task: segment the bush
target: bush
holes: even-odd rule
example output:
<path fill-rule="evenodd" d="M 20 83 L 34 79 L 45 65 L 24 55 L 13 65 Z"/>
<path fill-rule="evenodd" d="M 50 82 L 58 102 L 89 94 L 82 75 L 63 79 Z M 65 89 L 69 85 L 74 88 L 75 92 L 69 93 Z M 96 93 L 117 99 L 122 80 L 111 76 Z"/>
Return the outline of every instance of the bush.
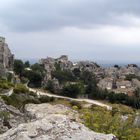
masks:
<path fill-rule="evenodd" d="M 21 84 L 17 84 L 14 89 L 14 93 L 28 93 L 29 91 L 26 87 L 26 86 Z"/>
<path fill-rule="evenodd" d="M 10 113 L 6 111 L 0 111 L 0 118 L 3 119 L 9 119 L 10 115 Z"/>
<path fill-rule="evenodd" d="M 5 80 L 0 80 L 0 88 L 3 89 L 9 89 L 14 86 L 13 85 L 13 84 Z"/>
<path fill-rule="evenodd" d="M 62 70 L 56 70 L 58 71 L 53 71 L 52 73 L 52 77 L 58 79 L 60 83 L 64 83 L 69 81 L 73 82 L 77 79 L 76 78 L 73 73 L 69 70 L 65 70 L 61 71 Z"/>
<path fill-rule="evenodd" d="M 21 77 L 21 81 L 24 85 L 25 84 L 28 82 L 28 79 L 24 77 Z"/>
<path fill-rule="evenodd" d="M 84 124 L 92 130 L 97 132 L 109 134 L 110 133 L 114 134 L 119 140 L 139 140 L 140 136 L 140 129 L 136 127 L 133 125 L 134 121 L 134 117 L 129 115 L 129 118 L 127 120 L 123 121 L 122 120 L 122 114 L 119 113 L 118 110 L 115 109 L 114 112 L 111 112 L 104 109 L 100 109 L 93 107 L 95 108 L 91 110 L 89 109 L 84 109 L 80 110 L 81 114 L 81 118 L 84 122 Z"/>
<path fill-rule="evenodd" d="M 74 101 L 71 101 L 70 104 L 72 107 L 75 106 L 79 107 L 78 108 L 78 109 L 82 109 L 82 105 L 78 102 Z"/>
<path fill-rule="evenodd" d="M 41 96 L 39 99 L 35 93 L 30 92 L 28 93 L 27 91 L 27 94 L 18 93 L 17 95 L 17 93 L 13 93 L 12 95 L 8 97 L 8 96 L 3 95 L 2 98 L 5 102 L 7 105 L 11 105 L 21 110 L 23 109 L 25 105 L 30 103 L 37 104 L 51 102 L 55 101 L 54 100 L 54 99 L 53 97 Z"/>
<path fill-rule="evenodd" d="M 18 108 L 22 105 L 22 100 L 24 100 L 20 98 L 19 100 L 19 96 L 15 94 L 12 94 L 12 95 L 8 97 L 8 96 L 3 95 L 2 98 L 5 102 L 7 105 L 11 105 Z"/>
<path fill-rule="evenodd" d="M 39 98 L 39 101 L 42 103 L 53 102 L 54 101 L 54 97 L 42 96 Z"/>
<path fill-rule="evenodd" d="M 2 98 L 5 102 L 7 105 L 11 105 L 19 109 L 21 109 L 26 105 L 24 104 L 33 103 L 38 104 L 41 102 L 36 98 L 27 94 L 26 95 L 24 94 L 16 94 L 14 93 L 10 96 L 9 97 L 4 95 L 3 97 L 2 95 Z"/>
<path fill-rule="evenodd" d="M 54 88 L 53 81 L 49 80 L 47 83 L 47 84 L 44 88 L 45 90 L 49 90 L 50 92 L 54 92 Z"/>
<path fill-rule="evenodd" d="M 23 60 L 15 60 L 14 63 L 14 71 L 16 74 L 21 76 L 24 70 L 24 65 L 22 61 Z"/>
<path fill-rule="evenodd" d="M 31 91 L 27 94 L 34 97 L 37 97 L 37 94 Z"/>
<path fill-rule="evenodd" d="M 76 98 L 80 95 L 84 93 L 84 88 L 82 84 L 67 84 L 69 85 L 65 85 L 62 90 L 61 94 L 64 96 L 67 96 L 72 98 Z"/>

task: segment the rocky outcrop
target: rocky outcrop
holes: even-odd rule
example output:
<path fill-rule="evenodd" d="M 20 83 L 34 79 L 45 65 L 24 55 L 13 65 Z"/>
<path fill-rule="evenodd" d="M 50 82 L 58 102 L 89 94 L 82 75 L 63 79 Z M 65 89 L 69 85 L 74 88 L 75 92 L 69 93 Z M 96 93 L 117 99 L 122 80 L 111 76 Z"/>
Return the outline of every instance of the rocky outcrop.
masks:
<path fill-rule="evenodd" d="M 17 127 L 20 123 L 24 123 L 25 121 L 25 117 L 20 111 L 15 108 L 16 107 L 6 105 L 2 99 L 0 99 L 0 133 L 6 132 L 8 129 Z"/>
<path fill-rule="evenodd" d="M 7 43 L 5 42 L 5 38 L 1 37 L 0 38 L 0 64 L 2 64 L 4 68 L 9 69 L 7 70 L 11 70 L 13 67 L 13 54 L 11 54 L 11 52 L 9 48 Z"/>
<path fill-rule="evenodd" d="M 13 69 L 14 57 L 14 56 L 11 52 L 9 48 L 7 43 L 5 42 L 5 38 L 1 37 L 0 38 L 0 76 L 4 78 L 6 77 L 6 74 L 7 72 L 12 70 Z"/>
<path fill-rule="evenodd" d="M 0 136 L 0 140 L 112 140 L 114 136 L 112 134 L 108 135 L 93 132 L 87 128 L 82 124 L 78 122 L 78 113 L 62 105 L 57 105 L 43 104 L 37 105 L 33 104 L 30 104 L 26 105 L 25 110 L 32 120 L 28 123 L 21 124 L 16 128 L 11 129 L 5 133 L 1 135 Z"/>

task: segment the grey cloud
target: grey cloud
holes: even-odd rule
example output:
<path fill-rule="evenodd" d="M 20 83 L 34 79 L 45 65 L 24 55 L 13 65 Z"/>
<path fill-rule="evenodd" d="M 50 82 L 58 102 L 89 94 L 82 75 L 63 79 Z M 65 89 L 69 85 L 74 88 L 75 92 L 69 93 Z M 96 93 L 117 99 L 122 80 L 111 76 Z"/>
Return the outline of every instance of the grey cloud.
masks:
<path fill-rule="evenodd" d="M 121 25 L 125 24 L 116 18 L 124 14 L 130 14 L 138 16 L 140 15 L 140 1 L 138 0 L 29 0 L 22 0 L 18 1 L 14 0 L 14 3 L 6 8 L 0 10 L 0 22 L 8 26 L 11 30 L 18 31 L 35 31 L 52 30 L 61 28 L 69 26 L 72 26 L 81 28 L 85 28 L 92 27 L 97 25 L 108 24 L 114 25 L 123 24 Z M 127 24 L 126 22 L 125 25 Z"/>

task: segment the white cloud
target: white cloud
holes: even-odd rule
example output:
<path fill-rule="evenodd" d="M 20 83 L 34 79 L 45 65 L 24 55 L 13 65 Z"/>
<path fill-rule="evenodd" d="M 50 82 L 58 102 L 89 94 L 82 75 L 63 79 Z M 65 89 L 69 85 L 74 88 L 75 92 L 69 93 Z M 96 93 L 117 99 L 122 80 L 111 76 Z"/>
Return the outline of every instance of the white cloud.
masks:
<path fill-rule="evenodd" d="M 108 60 L 110 59 L 115 60 L 123 60 L 125 61 L 129 59 L 136 61 L 140 59 L 139 55 L 140 49 L 140 38 L 139 40 L 140 32 L 140 1 L 138 0 L 81 0 L 50 0 L 52 1 L 46 0 L 19 0 L 2 0 L 0 7 L 0 31 L 1 35 L 6 37 L 9 44 L 16 57 L 38 58 L 42 57 L 51 56 L 58 56 L 62 54 L 67 54 L 71 56 L 71 58 L 87 59 Z"/>
<path fill-rule="evenodd" d="M 140 42 L 139 38 L 140 34 L 140 29 L 136 28 L 128 28 L 130 27 L 125 28 L 113 26 L 101 26 L 95 29 L 87 29 L 73 28 L 69 27 L 62 29 L 59 30 L 46 32 L 46 31 L 42 32 L 18 33 L 12 33 L 5 35 L 7 36 L 7 40 L 12 49 L 16 55 L 16 57 L 33 58 L 39 58 L 48 56 L 52 56 L 57 57 L 62 54 L 66 54 L 70 55 L 71 58 L 76 59 L 87 59 L 104 60 L 102 59 L 109 60 L 111 57 L 112 61 L 115 60 L 121 61 L 119 60 L 123 59 L 125 61 L 131 58 L 135 61 L 138 61 L 140 58 L 139 56 L 140 48 L 139 49 Z"/>

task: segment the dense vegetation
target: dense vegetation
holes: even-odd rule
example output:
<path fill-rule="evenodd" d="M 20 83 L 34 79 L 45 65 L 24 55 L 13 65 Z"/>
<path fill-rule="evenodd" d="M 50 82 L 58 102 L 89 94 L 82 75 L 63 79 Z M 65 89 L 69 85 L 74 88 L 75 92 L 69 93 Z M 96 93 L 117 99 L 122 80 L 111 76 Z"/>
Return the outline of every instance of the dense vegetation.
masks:
<path fill-rule="evenodd" d="M 135 125 L 135 120 L 137 112 L 131 108 L 124 105 L 120 105 L 116 104 L 113 105 L 113 109 L 111 111 L 107 110 L 106 109 L 101 107 L 97 107 L 96 105 L 93 105 L 90 107 L 89 108 L 85 107 L 85 103 L 83 102 L 69 101 L 62 99 L 54 102 L 52 103 L 55 104 L 60 104 L 60 103 L 70 107 L 77 111 L 78 111 L 82 123 L 93 131 L 108 134 L 114 134 L 118 139 L 119 140 L 139 140 L 140 138 L 140 124 Z"/>
<path fill-rule="evenodd" d="M 102 90 L 97 87 L 97 82 L 98 82 L 95 75 L 88 71 L 84 71 L 77 68 L 71 71 L 72 70 L 62 70 L 60 67 L 59 63 L 55 63 L 55 70 L 51 72 L 52 78 L 56 78 L 59 82 L 60 83 L 61 89 L 57 89 L 53 86 L 56 85 L 51 80 L 45 85 L 44 89 L 47 89 L 56 94 L 58 94 L 74 98 L 81 97 L 85 96 L 91 99 L 99 99 L 106 100 L 112 103 L 119 103 L 127 105 L 132 107 L 138 109 L 140 108 L 140 89 L 137 89 L 134 96 L 130 97 L 129 96 L 122 93 L 118 94 L 113 93 L 115 92 L 109 92 L 106 90 Z M 20 60 L 15 60 L 14 67 L 15 73 L 19 75 L 21 77 L 21 81 L 25 82 L 29 81 L 29 86 L 34 87 L 40 87 L 42 86 L 42 82 L 46 71 L 44 70 L 43 66 L 37 63 L 33 65 L 30 65 L 28 61 L 24 63 Z M 127 75 L 125 80 L 130 80 L 130 81 L 134 78 L 140 79 L 134 75 Z M 30 70 L 25 69 L 30 67 Z M 118 67 L 120 66 L 115 66 Z"/>
<path fill-rule="evenodd" d="M 63 85 L 61 91 L 62 92 L 57 93 L 56 89 L 54 92 L 53 82 L 49 81 L 47 86 L 46 88 L 52 92 L 58 94 L 74 98 L 76 98 L 80 96 L 82 97 L 85 96 L 91 99 L 97 99 L 106 100 L 112 103 L 119 103 L 127 105 L 132 107 L 138 109 L 140 108 L 140 89 L 138 89 L 135 91 L 135 95 L 131 97 L 123 93 L 116 94 L 113 92 L 109 92 L 106 90 L 102 90 L 97 87 L 97 82 L 98 82 L 95 75 L 88 71 L 82 71 L 78 69 L 77 68 L 72 71 L 67 71 L 59 69 L 58 64 L 57 66 L 58 68 L 54 71 L 52 72 L 52 76 L 57 79 L 58 79 L 61 84 Z M 132 80 L 133 77 L 134 79 L 134 75 L 129 75 L 125 78 L 127 78 L 127 80 Z"/>
<path fill-rule="evenodd" d="M 54 104 L 55 102 L 59 103 L 63 103 L 64 102 L 68 104 L 74 109 L 78 111 L 80 115 L 80 117 L 83 123 L 92 130 L 96 131 L 97 132 L 105 133 L 107 134 L 112 133 L 117 136 L 118 140 L 139 140 L 140 136 L 140 128 L 134 125 L 135 117 L 136 117 L 136 113 L 133 109 L 126 107 L 121 106 L 120 108 L 118 107 L 113 107 L 112 111 L 109 111 L 103 108 L 95 106 L 91 106 L 91 108 L 86 108 L 82 106 L 86 103 L 82 103 L 73 101 L 64 101 L 44 96 L 38 97 L 35 93 L 31 92 L 22 84 L 16 84 L 14 88 L 14 92 L 13 94 L 9 96 L 5 96 L 1 95 L 2 99 L 4 100 L 6 104 L 11 105 L 21 110 L 22 111 L 24 111 L 24 106 L 29 103 L 33 103 L 37 104 L 50 102 Z M 87 79 L 81 80 L 84 78 L 79 78 L 82 82 L 82 83 L 86 83 L 87 85 L 85 88 L 83 84 L 70 84 L 72 85 L 66 84 L 65 87 L 62 89 L 65 90 L 61 93 L 70 94 L 71 97 L 70 93 L 74 93 L 75 94 L 71 96 L 74 96 L 83 92 L 83 94 L 88 91 L 89 95 L 93 98 L 101 99 L 108 98 L 111 102 L 116 103 L 122 102 L 126 99 L 125 98 L 126 95 L 122 94 L 118 94 L 118 96 L 114 97 L 114 93 L 109 93 L 106 91 L 98 91 L 98 87 L 97 89 L 96 84 L 95 80 L 92 85 L 89 81 L 94 79 L 94 75 L 92 78 L 87 76 Z M 5 112 L 0 112 L 0 118 L 4 118 L 6 124 L 9 116 L 9 113 Z M 138 88 L 136 92 L 136 97 L 138 98 L 140 97 L 139 90 Z M 9 86 L 13 86 L 9 84 L 5 81 Z M 94 93 L 98 92 L 98 96 Z M 84 90 L 86 89 L 87 91 Z M 95 94 L 90 94 L 93 93 Z"/>
<path fill-rule="evenodd" d="M 1 96 L 3 100 L 4 100 L 7 105 L 11 105 L 21 110 L 21 112 L 23 108 L 24 110 L 24 106 L 29 103 L 33 103 L 38 104 L 48 102 L 50 102 L 54 100 L 54 98 L 51 98 L 46 96 L 42 96 L 38 97 L 35 93 L 29 91 L 25 86 L 21 84 L 17 84 L 14 89 L 13 94 L 9 96 L 3 95 Z"/>
<path fill-rule="evenodd" d="M 22 83 L 27 83 L 29 81 L 28 85 L 29 84 L 32 87 L 41 87 L 43 78 L 45 73 L 45 71 L 42 65 L 41 65 L 37 63 L 36 63 L 32 65 L 30 65 L 29 61 L 26 61 L 25 63 L 21 60 L 15 60 L 14 63 L 14 71 L 18 76 L 19 74 L 20 79 Z"/>
<path fill-rule="evenodd" d="M 140 136 L 140 128 L 137 127 L 133 125 L 135 117 L 134 118 L 133 114 L 129 114 L 129 117 L 125 120 L 124 120 L 122 115 L 118 110 L 114 109 L 111 111 L 106 111 L 105 109 L 98 107 L 94 107 L 94 106 L 90 109 L 80 109 L 81 119 L 84 120 L 84 124 L 91 129 L 97 132 L 105 133 L 108 134 L 112 133 L 113 134 L 120 140 L 139 140 Z"/>
<path fill-rule="evenodd" d="M 2 80 L 1 78 L 0 83 L 0 91 L 1 93 L 5 92 L 15 86 L 11 83 L 5 80 Z"/>

